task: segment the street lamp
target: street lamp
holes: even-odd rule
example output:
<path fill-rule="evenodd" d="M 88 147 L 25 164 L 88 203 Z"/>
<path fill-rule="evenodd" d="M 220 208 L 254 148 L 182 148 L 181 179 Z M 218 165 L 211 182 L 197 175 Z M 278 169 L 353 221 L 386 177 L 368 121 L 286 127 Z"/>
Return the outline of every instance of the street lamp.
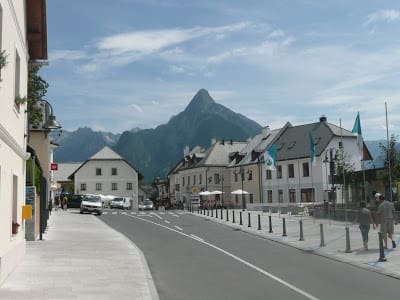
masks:
<path fill-rule="evenodd" d="M 45 124 L 42 126 L 46 129 L 58 129 L 62 127 L 56 120 L 56 118 L 54 114 L 53 113 L 53 109 L 51 104 L 46 100 L 42 99 L 41 102 L 43 103 L 45 110 L 44 108 L 45 114 Z"/>

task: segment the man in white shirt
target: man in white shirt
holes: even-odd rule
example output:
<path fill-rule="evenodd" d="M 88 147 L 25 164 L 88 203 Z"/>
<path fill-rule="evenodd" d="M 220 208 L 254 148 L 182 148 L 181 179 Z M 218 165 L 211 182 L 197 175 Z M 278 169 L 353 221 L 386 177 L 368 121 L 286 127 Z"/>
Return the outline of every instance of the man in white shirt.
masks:
<path fill-rule="evenodd" d="M 397 224 L 397 217 L 396 212 L 394 208 L 394 203 L 387 201 L 381 194 L 379 197 L 379 204 L 377 212 L 377 223 L 381 223 L 380 231 L 383 235 L 384 243 L 384 248 L 387 249 L 387 239 L 388 235 L 391 240 L 392 240 L 392 244 L 393 248 L 396 248 L 396 244 L 393 237 L 394 229 L 394 223 Z"/>

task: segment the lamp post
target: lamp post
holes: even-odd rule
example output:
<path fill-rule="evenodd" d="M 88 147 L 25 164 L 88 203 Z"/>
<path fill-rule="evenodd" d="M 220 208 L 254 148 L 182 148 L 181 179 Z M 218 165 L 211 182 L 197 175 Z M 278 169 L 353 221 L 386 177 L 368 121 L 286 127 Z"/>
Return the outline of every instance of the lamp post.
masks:
<path fill-rule="evenodd" d="M 42 106 L 43 104 L 44 106 L 44 110 L 45 114 L 44 119 L 45 122 L 43 126 L 44 129 L 52 130 L 53 129 L 58 129 L 62 127 L 56 120 L 56 118 L 53 112 L 53 110 L 52 106 L 47 100 L 41 99 L 40 101 Z"/>

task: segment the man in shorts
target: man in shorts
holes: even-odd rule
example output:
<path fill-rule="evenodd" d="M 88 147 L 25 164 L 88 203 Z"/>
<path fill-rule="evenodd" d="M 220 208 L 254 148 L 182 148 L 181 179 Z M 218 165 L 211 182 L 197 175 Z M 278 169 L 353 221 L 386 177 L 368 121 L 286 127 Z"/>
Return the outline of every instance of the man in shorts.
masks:
<path fill-rule="evenodd" d="M 384 248 L 387 249 L 387 236 L 392 240 L 392 247 L 396 249 L 396 244 L 393 237 L 394 229 L 394 223 L 397 224 L 397 217 L 396 212 L 394 208 L 394 203 L 387 201 L 381 194 L 379 197 L 379 204 L 377 212 L 377 223 L 381 223 L 380 231 L 383 235 L 384 243 Z"/>

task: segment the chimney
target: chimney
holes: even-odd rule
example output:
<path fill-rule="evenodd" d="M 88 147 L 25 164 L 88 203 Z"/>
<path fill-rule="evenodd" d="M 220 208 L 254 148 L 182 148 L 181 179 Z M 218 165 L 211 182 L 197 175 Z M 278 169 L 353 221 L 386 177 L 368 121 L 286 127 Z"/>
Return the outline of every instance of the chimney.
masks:
<path fill-rule="evenodd" d="M 233 140 L 231 138 L 230 142 L 230 145 L 233 145 Z"/>
<path fill-rule="evenodd" d="M 184 154 L 184 158 L 185 157 L 188 155 L 189 155 L 190 152 L 189 147 L 187 144 L 184 148 L 184 152 L 183 150 Z"/>
<path fill-rule="evenodd" d="M 222 145 L 226 144 L 225 143 L 224 139 L 222 139 L 221 142 Z"/>
<path fill-rule="evenodd" d="M 264 138 L 268 136 L 266 135 L 268 135 L 270 131 L 270 127 L 268 125 L 266 126 L 262 129 L 262 133 Z"/>
<path fill-rule="evenodd" d="M 327 122 L 327 117 L 325 115 L 321 115 L 319 119 L 320 122 Z"/>
<path fill-rule="evenodd" d="M 211 145 L 214 145 L 216 142 L 216 138 L 212 138 L 211 141 Z"/>

